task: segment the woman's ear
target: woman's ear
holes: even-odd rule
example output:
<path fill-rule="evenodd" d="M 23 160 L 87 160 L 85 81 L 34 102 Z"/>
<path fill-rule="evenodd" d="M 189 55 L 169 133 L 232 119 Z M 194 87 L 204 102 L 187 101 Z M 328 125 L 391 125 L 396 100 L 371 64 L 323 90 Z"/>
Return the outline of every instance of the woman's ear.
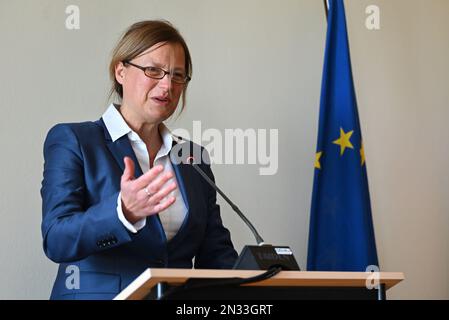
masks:
<path fill-rule="evenodd" d="M 123 62 L 120 61 L 115 67 L 115 78 L 118 83 L 122 85 L 123 85 L 124 80 L 126 73 L 126 69 L 123 63 Z"/>

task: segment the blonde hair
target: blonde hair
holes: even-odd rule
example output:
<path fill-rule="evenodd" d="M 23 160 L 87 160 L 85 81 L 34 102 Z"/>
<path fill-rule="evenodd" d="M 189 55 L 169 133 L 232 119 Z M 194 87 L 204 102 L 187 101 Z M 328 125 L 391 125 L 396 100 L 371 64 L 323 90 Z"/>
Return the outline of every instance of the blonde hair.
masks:
<path fill-rule="evenodd" d="M 109 99 L 115 93 L 121 100 L 123 97 L 123 90 L 122 85 L 115 79 L 115 68 L 118 63 L 131 60 L 137 57 L 151 47 L 159 43 L 164 42 L 174 44 L 179 44 L 183 47 L 185 56 L 185 67 L 186 75 L 192 77 L 192 62 L 188 47 L 184 39 L 176 28 L 170 22 L 163 20 L 149 20 L 135 23 L 128 28 L 117 44 L 112 53 L 112 57 L 109 66 L 109 75 L 112 82 L 112 86 L 109 95 Z M 184 108 L 186 101 L 186 97 L 187 83 L 182 91 L 182 104 L 181 113 Z"/>

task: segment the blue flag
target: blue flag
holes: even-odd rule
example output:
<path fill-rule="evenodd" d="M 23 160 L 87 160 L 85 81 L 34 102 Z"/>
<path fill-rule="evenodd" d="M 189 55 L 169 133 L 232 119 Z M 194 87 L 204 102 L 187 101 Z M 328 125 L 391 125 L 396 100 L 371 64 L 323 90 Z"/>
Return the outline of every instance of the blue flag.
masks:
<path fill-rule="evenodd" d="M 368 266 L 378 264 L 373 226 L 364 152 L 352 75 L 343 0 L 330 0 L 329 5 L 328 24 L 321 94 L 317 149 L 316 153 L 309 235 L 307 269 L 321 271 L 365 271 Z"/>

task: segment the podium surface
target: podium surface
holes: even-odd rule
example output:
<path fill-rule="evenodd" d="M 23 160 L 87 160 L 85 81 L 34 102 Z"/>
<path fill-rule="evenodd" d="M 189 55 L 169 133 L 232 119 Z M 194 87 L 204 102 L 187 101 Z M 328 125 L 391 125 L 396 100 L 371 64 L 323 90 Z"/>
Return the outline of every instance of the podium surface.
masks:
<path fill-rule="evenodd" d="M 371 279 L 375 278 L 386 291 L 404 279 L 403 273 L 399 272 L 328 272 L 306 271 L 282 271 L 270 279 L 243 285 L 242 287 L 246 287 L 295 288 L 366 288 L 367 284 L 373 283 Z M 183 284 L 190 279 L 208 279 L 231 278 L 248 278 L 261 274 L 265 270 L 239 270 L 193 269 L 176 269 L 148 268 L 113 299 L 116 300 L 138 300 L 145 299 L 148 295 L 158 284 L 163 283 L 174 286 Z"/>

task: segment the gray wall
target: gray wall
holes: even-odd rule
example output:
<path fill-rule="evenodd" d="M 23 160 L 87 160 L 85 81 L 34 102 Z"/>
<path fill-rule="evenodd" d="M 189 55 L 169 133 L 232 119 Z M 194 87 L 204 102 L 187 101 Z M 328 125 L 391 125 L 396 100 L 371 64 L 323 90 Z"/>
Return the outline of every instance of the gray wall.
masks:
<path fill-rule="evenodd" d="M 42 143 L 48 129 L 55 123 L 98 119 L 107 106 L 108 77 L 107 67 L 111 49 L 124 29 L 136 20 L 158 18 L 170 20 L 181 30 L 190 46 L 194 64 L 194 79 L 191 83 L 186 111 L 178 120 L 169 122 L 170 127 L 192 129 L 193 120 L 201 120 L 203 130 L 208 128 L 279 129 L 279 168 L 276 175 L 260 176 L 258 165 L 213 165 L 216 179 L 254 223 L 268 241 L 291 246 L 301 266 L 305 268 L 314 155 L 316 142 L 320 87 L 326 24 L 321 0 L 242 1 L 170 0 L 109 1 L 0 0 L 0 62 L 1 158 L 2 178 L 0 182 L 0 299 L 47 299 L 57 267 L 43 255 L 40 235 L 41 205 L 39 191 L 42 174 Z M 449 157 L 447 120 L 449 116 L 449 62 L 449 2 L 445 0 L 345 0 L 355 82 L 365 146 L 379 258 L 382 271 L 404 271 L 406 280 L 388 293 L 390 298 L 449 298 Z M 223 203 L 222 214 L 238 249 L 254 241 L 246 228 Z M 379 5 L 381 12 L 381 30 L 370 31 L 365 28 L 365 7 L 371 4 Z M 71 4 L 78 5 L 81 11 L 81 29 L 69 31 L 65 27 L 65 7 Z"/>

